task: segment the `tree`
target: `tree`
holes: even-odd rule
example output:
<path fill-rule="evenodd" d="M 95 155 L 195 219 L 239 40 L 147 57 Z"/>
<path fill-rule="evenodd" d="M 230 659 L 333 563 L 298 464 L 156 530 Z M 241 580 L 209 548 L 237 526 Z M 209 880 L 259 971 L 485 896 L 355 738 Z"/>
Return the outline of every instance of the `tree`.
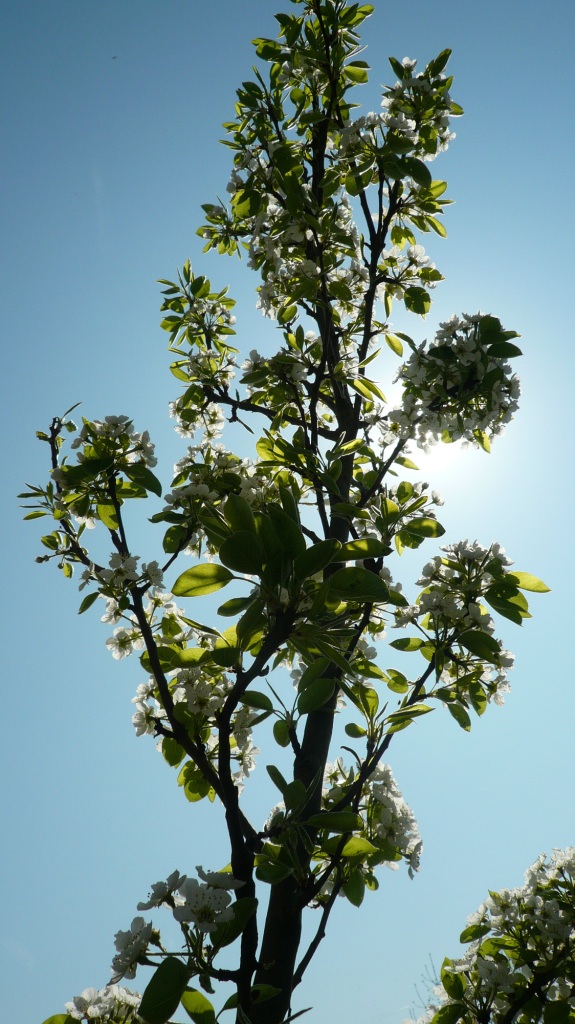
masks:
<path fill-rule="evenodd" d="M 79 431 L 66 413 L 38 436 L 49 445 L 52 473 L 48 486 L 31 488 L 32 516 L 53 515 L 56 527 L 42 542 L 67 577 L 80 565 L 83 613 L 101 596 L 107 600 L 105 619 L 116 628 L 107 643 L 116 659 L 137 650 L 149 680 L 138 687 L 134 723 L 138 733 L 155 735 L 189 802 L 217 797 L 224 809 L 231 860 L 225 872 L 169 876 L 138 909 L 166 905 L 182 927 L 186 955 L 167 953 L 151 923 L 140 916 L 117 938 L 112 980 L 134 977 L 138 963 L 159 965 L 141 1001 L 113 990 L 70 1005 L 73 1019 L 100 1001 L 102 1020 L 139 1013 L 150 1024 L 163 1024 L 181 1003 L 193 1020 L 214 1020 L 208 997 L 216 980 L 235 983 L 236 1020 L 272 1024 L 289 1019 L 292 998 L 323 936 L 338 894 L 359 906 L 367 889 L 377 888 L 376 867 L 405 859 L 411 872 L 418 868 L 420 842 L 417 826 L 384 759 L 394 737 L 441 704 L 466 731 L 491 701 L 501 703 L 512 658 L 496 637 L 489 608 L 518 625 L 529 615 L 525 592 L 548 589 L 535 576 L 513 570 L 501 547 L 464 542 L 449 545 L 424 565 L 412 603 L 394 578 L 395 556 L 442 536 L 435 493 L 402 477 L 415 470 L 411 448 L 463 439 L 486 449 L 515 411 L 520 387 L 508 361 L 520 355 L 515 338 L 494 315 L 453 316 L 427 345 L 391 328 L 392 303 L 423 317 L 431 307 L 430 291 L 442 278 L 417 239 L 431 231 L 442 236 L 446 183 L 432 178 L 428 165 L 449 144 L 451 118 L 463 112 L 450 98 L 446 49 L 419 74 L 413 61 L 390 61 L 398 83 L 384 90 L 382 112 L 355 118 L 352 91 L 368 79 L 357 30 L 373 8 L 338 0 L 297 2 L 298 12 L 278 15 L 280 40 L 256 39 L 256 54 L 267 67 L 239 89 L 235 121 L 225 126 L 233 160 L 229 202 L 206 205 L 205 246 L 224 254 L 244 253 L 259 276 L 258 305 L 281 331 L 281 347 L 271 356 L 252 351 L 240 368 L 234 345 L 233 300 L 185 263 L 176 281 L 164 281 L 163 321 L 174 357 L 171 371 L 184 388 L 172 407 L 179 433 L 193 442 L 179 463 L 171 491 L 152 519 L 163 531 L 163 561 L 142 563 L 130 546 L 124 503 L 163 493 L 151 440 L 122 415 L 84 421 Z M 266 767 L 281 799 L 262 830 L 246 818 L 239 793 L 255 762 L 254 729 L 291 758 L 289 771 Z M 226 421 L 243 425 L 255 441 L 255 456 L 248 460 L 217 442 Z M 199 622 L 188 599 L 213 594 L 231 584 L 234 595 L 219 606 L 213 625 Z M 85 547 L 85 529 L 96 522 L 107 531 L 114 550 L 107 565 Z M 336 714 L 344 716 L 350 764 L 333 755 Z M 319 918 L 314 940 L 300 952 L 302 913 L 309 907 Z M 377 379 L 396 373 L 402 395 L 388 403 Z M 381 669 L 374 642 L 388 655 L 401 666 Z M 220 951 L 235 942 L 238 949 L 234 968 Z M 258 902 L 269 885 L 269 905 Z"/>
<path fill-rule="evenodd" d="M 525 874 L 525 885 L 516 889 L 493 892 L 471 917 L 459 940 L 469 945 L 463 957 L 454 960 L 446 957 L 442 966 L 440 982 L 434 990 L 435 1000 L 419 1020 L 418 1024 L 434 1021 L 438 1024 L 478 1024 L 483 1021 L 499 1024 L 515 1021 L 566 1024 L 575 1018 L 575 847 L 562 851 L 556 850 L 549 859 L 543 853 Z"/>

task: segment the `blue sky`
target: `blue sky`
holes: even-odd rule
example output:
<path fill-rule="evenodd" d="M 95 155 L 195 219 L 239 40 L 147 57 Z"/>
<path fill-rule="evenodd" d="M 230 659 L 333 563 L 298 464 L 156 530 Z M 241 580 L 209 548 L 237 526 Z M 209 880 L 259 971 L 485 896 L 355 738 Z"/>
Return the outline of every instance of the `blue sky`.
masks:
<path fill-rule="evenodd" d="M 285 0 L 97 0 L 22 0 L 3 11 L 1 69 L 4 106 L 2 297 L 4 473 L 3 710 L 3 884 L 0 959 L 4 1018 L 14 1024 L 39 1024 L 83 988 L 107 983 L 115 931 L 127 927 L 151 884 L 174 870 L 221 866 L 227 855 L 218 807 L 188 807 L 149 739 L 134 739 L 130 699 L 142 677 L 137 662 L 114 663 L 104 647 L 107 632 L 94 611 L 77 618 L 78 589 L 35 562 L 39 530 L 21 522 L 15 496 L 24 483 L 46 479 L 46 454 L 33 433 L 78 400 L 86 417 L 126 412 L 156 440 L 166 490 L 173 462 L 184 452 L 167 419 L 167 403 L 176 394 L 159 325 L 159 277 L 168 277 L 187 259 L 238 298 L 238 340 L 244 351 L 276 344 L 272 326 L 255 311 L 254 283 L 244 265 L 200 253 L 200 205 L 225 192 L 230 152 L 219 144 L 221 122 L 231 118 L 236 85 L 251 76 L 251 37 L 275 34 L 274 12 L 290 7 Z M 458 953 L 458 932 L 489 889 L 520 884 L 524 870 L 542 850 L 575 843 L 571 584 L 573 573 L 573 245 L 574 87 L 568 50 L 575 28 L 573 5 L 565 0 L 548 5 L 488 0 L 481 5 L 413 0 L 408 8 L 376 1 L 376 12 L 363 28 L 372 77 L 360 96 L 367 109 L 377 108 L 379 85 L 392 79 L 386 56 L 430 58 L 446 46 L 452 47 L 453 96 L 466 109 L 451 150 L 434 165 L 434 174 L 449 181 L 448 240 L 426 239 L 431 256 L 445 276 L 427 321 L 409 325 L 422 338 L 452 312 L 487 310 L 521 333 L 523 398 L 519 415 L 489 456 L 473 451 L 433 455 L 424 473 L 446 499 L 441 517 L 448 539 L 501 540 L 518 568 L 542 576 L 553 592 L 532 601 L 533 618 L 521 630 L 504 621 L 500 631 L 517 657 L 510 697 L 465 734 L 440 711 L 397 736 L 389 756 L 401 789 L 417 815 L 425 845 L 421 874 L 383 872 L 380 889 L 358 911 L 341 901 L 296 1005 L 314 1005 L 313 1024 L 398 1024 L 406 1016 L 427 961 Z M 263 753 L 248 803 L 261 821 L 276 798 L 262 766 L 275 755 Z M 156 557 L 159 541 L 148 527 L 134 523 L 135 548 L 145 560 Z M 406 579 L 417 575 L 417 562 L 404 561 Z"/>

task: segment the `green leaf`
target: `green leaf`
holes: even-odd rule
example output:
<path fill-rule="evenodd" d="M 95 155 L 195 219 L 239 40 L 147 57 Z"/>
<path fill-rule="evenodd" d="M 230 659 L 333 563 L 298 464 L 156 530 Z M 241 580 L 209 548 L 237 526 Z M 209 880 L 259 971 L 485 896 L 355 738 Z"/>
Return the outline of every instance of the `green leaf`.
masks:
<path fill-rule="evenodd" d="M 465 983 L 463 977 L 457 973 L 452 973 L 446 970 L 442 971 L 441 980 L 444 987 L 449 997 L 455 999 L 459 999 L 463 996 L 465 989 Z"/>
<path fill-rule="evenodd" d="M 345 726 L 345 733 L 352 738 L 361 738 L 367 735 L 366 729 L 362 727 L 355 723 L 347 723 Z"/>
<path fill-rule="evenodd" d="M 117 530 L 119 525 L 118 518 L 115 508 L 112 504 L 105 504 L 97 504 L 96 509 L 98 517 L 107 528 L 111 530 Z"/>
<path fill-rule="evenodd" d="M 523 612 L 512 602 L 500 599 L 496 596 L 492 596 L 486 593 L 484 596 L 488 604 L 496 611 L 503 616 L 521 626 L 524 617 L 530 617 L 528 613 Z"/>
<path fill-rule="evenodd" d="M 256 190 L 240 189 L 234 193 L 232 200 L 233 209 L 235 214 L 238 218 L 243 218 L 257 216 L 261 207 L 262 201 L 260 196 Z"/>
<path fill-rule="evenodd" d="M 390 643 L 390 646 L 399 651 L 415 651 L 420 649 L 424 645 L 425 641 L 419 637 L 402 637 Z"/>
<path fill-rule="evenodd" d="M 335 833 L 342 833 L 352 832 L 362 828 L 363 824 L 361 817 L 353 811 L 326 811 L 311 816 L 305 823 L 314 828 L 326 830 Z"/>
<path fill-rule="evenodd" d="M 440 52 L 438 56 L 429 63 L 426 70 L 431 78 L 437 77 L 444 69 L 448 62 L 451 55 L 451 49 L 447 48 Z"/>
<path fill-rule="evenodd" d="M 370 841 L 359 836 L 352 836 L 345 844 L 341 852 L 344 857 L 366 856 L 372 853 L 376 852 L 376 848 Z"/>
<path fill-rule="evenodd" d="M 251 41 L 256 48 L 256 54 L 264 60 L 273 61 L 279 60 L 282 52 L 280 44 L 275 40 L 264 38 L 258 38 Z"/>
<path fill-rule="evenodd" d="M 428 705 L 419 703 L 408 706 L 390 714 L 387 718 L 387 722 L 393 727 L 412 721 L 415 718 L 431 712 L 434 709 Z M 393 728 L 389 731 L 395 731 Z"/>
<path fill-rule="evenodd" d="M 464 1017 L 466 1011 L 466 1007 L 464 1003 L 452 1003 L 443 1006 L 437 1011 L 431 1020 L 429 1024 L 455 1024 Z"/>
<path fill-rule="evenodd" d="M 476 924 L 468 927 L 462 931 L 459 941 L 462 943 L 468 943 L 477 939 L 481 938 L 490 931 L 490 926 L 487 924 Z"/>
<path fill-rule="evenodd" d="M 282 507 L 285 513 L 299 526 L 300 522 L 299 511 L 297 503 L 293 493 L 291 489 L 283 484 L 279 484 L 279 490 Z"/>
<path fill-rule="evenodd" d="M 162 497 L 162 485 L 160 481 L 147 467 L 140 463 L 136 463 L 122 468 L 123 473 L 134 483 L 153 493 L 159 497 Z"/>
<path fill-rule="evenodd" d="M 266 765 L 266 769 L 272 781 L 283 795 L 285 792 L 289 784 L 277 767 L 273 765 Z"/>
<path fill-rule="evenodd" d="M 233 914 L 233 918 L 219 925 L 209 938 L 213 946 L 220 948 L 230 944 L 242 933 L 251 917 L 255 914 L 258 905 L 258 901 L 256 897 L 247 897 L 236 900 L 230 907 Z"/>
<path fill-rule="evenodd" d="M 273 885 L 278 883 L 293 875 L 293 868 L 287 865 L 276 863 L 271 863 L 267 861 L 258 864 L 256 870 L 256 876 L 259 880 L 267 883 Z"/>
<path fill-rule="evenodd" d="M 217 614 L 224 617 L 231 617 L 244 611 L 250 606 L 253 600 L 253 596 L 249 596 L 244 598 L 232 598 L 222 604 L 217 610 Z"/>
<path fill-rule="evenodd" d="M 257 574 L 261 571 L 263 554 L 261 546 L 255 533 L 244 530 L 239 530 L 222 542 L 218 555 L 223 564 L 234 571 L 251 575 Z"/>
<path fill-rule="evenodd" d="M 497 664 L 500 652 L 500 648 L 496 639 L 480 630 L 466 630 L 458 637 L 457 642 L 471 653 L 491 663 Z"/>
<path fill-rule="evenodd" d="M 285 325 L 290 323 L 297 315 L 297 305 L 293 304 L 289 304 L 284 306 L 277 311 L 277 320 L 280 325 Z"/>
<path fill-rule="evenodd" d="M 250 505 L 245 499 L 238 495 L 231 493 L 228 497 L 223 508 L 225 519 L 232 528 L 234 532 L 245 531 L 255 533 L 255 523 L 253 513 Z"/>
<path fill-rule="evenodd" d="M 240 701 L 247 706 L 253 708 L 268 711 L 273 711 L 273 705 L 271 700 L 266 694 L 253 690 L 246 690 L 240 698 Z"/>
<path fill-rule="evenodd" d="M 535 576 L 531 574 L 523 572 L 511 572 L 506 574 L 506 579 L 513 583 L 518 587 L 523 590 L 540 593 L 550 592 L 550 588 L 542 581 Z"/>
<path fill-rule="evenodd" d="M 395 335 L 390 333 L 386 333 L 385 338 L 386 342 L 393 352 L 399 356 L 402 356 L 403 352 L 403 346 L 401 340 Z"/>
<path fill-rule="evenodd" d="M 426 188 L 430 186 L 432 181 L 432 176 L 426 164 L 422 161 L 414 157 L 404 156 L 403 162 L 411 178 L 418 184 Z"/>
<path fill-rule="evenodd" d="M 345 896 L 354 906 L 359 907 L 363 901 L 365 890 L 365 878 L 361 870 L 357 869 L 350 874 L 350 876 L 343 885 L 343 891 Z"/>
<path fill-rule="evenodd" d="M 68 483 L 75 487 L 80 486 L 88 480 L 94 479 L 101 473 L 105 473 L 113 469 L 114 462 L 111 457 L 87 459 L 77 465 L 67 465 L 61 468 Z"/>
<path fill-rule="evenodd" d="M 389 668 L 385 674 L 388 688 L 394 692 L 401 693 L 407 692 L 409 684 L 406 677 L 399 671 Z"/>
<path fill-rule="evenodd" d="M 161 751 L 164 758 L 170 767 L 176 767 L 182 762 L 185 756 L 185 751 L 173 737 L 164 737 L 162 741 Z"/>
<path fill-rule="evenodd" d="M 297 702 L 297 709 L 300 714 L 307 714 L 320 708 L 329 700 L 333 693 L 335 684 L 333 679 L 320 678 L 313 681 L 299 694 Z"/>
<path fill-rule="evenodd" d="M 418 537 L 431 537 L 435 538 L 443 536 L 445 532 L 444 528 L 436 519 L 429 517 L 414 518 L 406 524 L 404 529 Z"/>
<path fill-rule="evenodd" d="M 377 384 L 365 377 L 362 377 L 351 380 L 350 383 L 356 392 L 372 402 L 374 397 L 385 403 L 385 396 Z"/>
<path fill-rule="evenodd" d="M 215 1024 L 215 1012 L 212 1005 L 204 994 L 197 989 L 189 988 L 181 995 L 181 1003 L 188 1015 L 195 1024 Z"/>
<path fill-rule="evenodd" d="M 280 747 L 285 748 L 289 746 L 291 741 L 287 724 L 284 719 L 279 719 L 274 722 L 273 731 L 274 738 Z"/>
<path fill-rule="evenodd" d="M 294 563 L 294 571 L 297 578 L 301 580 L 313 576 L 334 560 L 341 547 L 340 542 L 332 537 L 321 541 L 313 545 L 297 556 Z"/>
<path fill-rule="evenodd" d="M 170 554 L 178 551 L 181 546 L 185 544 L 188 538 L 189 534 L 187 529 L 180 525 L 172 525 L 167 530 L 163 539 L 163 548 L 165 552 Z"/>
<path fill-rule="evenodd" d="M 546 1002 L 543 1015 L 543 1024 L 568 1024 L 573 1021 L 574 1017 L 573 1011 L 567 1001 L 560 1001 L 555 1000 L 550 1002 Z"/>
<path fill-rule="evenodd" d="M 457 722 L 464 730 L 469 732 L 471 729 L 471 720 L 467 711 L 460 704 L 454 703 L 449 703 L 447 706 L 449 712 Z M 457 993 L 459 996 L 461 993 Z"/>
<path fill-rule="evenodd" d="M 69 1014 L 56 1014 L 45 1020 L 42 1024 L 74 1024 L 76 1018 L 72 1018 Z"/>
<path fill-rule="evenodd" d="M 446 229 L 442 223 L 433 216 L 427 215 L 425 220 L 440 237 L 446 237 L 447 233 Z"/>
<path fill-rule="evenodd" d="M 166 1024 L 178 1006 L 189 977 L 188 968 L 177 958 L 169 955 L 159 966 L 154 973 L 143 994 L 138 1014 L 149 1024 Z"/>
<path fill-rule="evenodd" d="M 367 558 L 377 558 L 384 554 L 386 550 L 385 544 L 375 538 L 361 538 L 359 539 L 350 541 L 342 545 L 337 557 L 336 561 L 361 560 Z"/>
<path fill-rule="evenodd" d="M 210 649 L 194 647 L 182 648 L 175 645 L 173 646 L 163 645 L 158 648 L 158 655 L 161 666 L 164 670 L 170 671 L 179 668 L 192 668 L 209 659 L 211 654 Z M 145 664 L 142 659 L 142 663 L 147 669 L 151 670 L 148 657 Z M 145 659 L 147 652 L 141 658 Z"/>
<path fill-rule="evenodd" d="M 202 596 L 218 590 L 225 586 L 234 578 L 232 573 L 224 566 L 217 563 L 206 563 L 195 566 L 181 574 L 171 588 L 173 595 L 181 597 L 193 597 Z"/>
<path fill-rule="evenodd" d="M 362 62 L 354 62 L 344 66 L 344 73 L 346 78 L 357 84 L 367 83 L 368 79 L 368 74 L 366 69 L 362 64 Z"/>
<path fill-rule="evenodd" d="M 100 593 L 97 592 L 86 595 L 82 601 L 77 614 L 82 614 L 99 598 L 99 594 Z"/>
<path fill-rule="evenodd" d="M 349 672 L 349 663 L 341 650 L 340 650 L 331 643 L 329 643 L 318 637 L 314 637 L 314 646 L 331 662 L 338 666 L 345 674 Z"/>
<path fill-rule="evenodd" d="M 395 464 L 403 466 L 405 468 L 413 470 L 417 470 L 420 468 L 412 460 L 404 456 L 400 455 L 394 460 Z"/>
<path fill-rule="evenodd" d="M 269 518 L 271 519 L 275 533 L 280 542 L 283 549 L 293 559 L 304 553 L 306 549 L 305 538 L 297 523 L 278 505 L 273 504 L 269 506 L 267 510 Z"/>
<path fill-rule="evenodd" d="M 423 316 L 427 314 L 431 306 L 431 300 L 426 290 L 417 286 L 409 286 L 404 293 L 404 301 L 406 308 L 410 311 Z"/>
<path fill-rule="evenodd" d="M 496 358 L 513 358 L 523 355 L 522 350 L 509 342 L 505 341 L 497 341 L 488 346 L 487 350 L 487 354 Z"/>
<path fill-rule="evenodd" d="M 300 780 L 293 780 L 286 788 L 283 794 L 285 805 L 287 811 L 294 811 L 302 806 L 306 799 L 307 793 L 306 788 Z"/>
<path fill-rule="evenodd" d="M 271 985 L 265 984 L 255 984 L 251 990 L 253 994 L 252 998 L 254 1003 L 259 1003 L 264 1002 L 280 994 L 281 990 Z"/>
<path fill-rule="evenodd" d="M 340 599 L 362 601 L 373 603 L 387 601 L 389 596 L 388 588 L 384 582 L 377 574 L 362 567 L 350 566 L 336 571 L 329 579 L 329 592 Z"/>

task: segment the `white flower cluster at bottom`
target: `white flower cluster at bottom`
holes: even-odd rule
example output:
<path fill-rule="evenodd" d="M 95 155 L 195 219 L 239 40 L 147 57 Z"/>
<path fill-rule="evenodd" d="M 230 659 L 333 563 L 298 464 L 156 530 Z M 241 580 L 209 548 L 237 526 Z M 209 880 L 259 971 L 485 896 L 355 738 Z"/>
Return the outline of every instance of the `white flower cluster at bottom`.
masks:
<path fill-rule="evenodd" d="M 461 940 L 471 942 L 463 957 L 446 963 L 442 972 L 443 982 L 433 989 L 434 1000 L 415 1024 L 429 1024 L 440 1014 L 439 1020 L 469 1024 L 482 1020 L 497 1024 L 511 1020 L 548 1021 L 574 1020 L 575 1014 L 575 990 L 573 986 L 573 951 L 575 947 L 575 847 L 554 851 L 549 859 L 543 853 L 526 872 L 524 886 L 493 893 L 468 920 L 468 927 Z M 530 990 L 533 996 L 529 1001 L 529 1016 L 520 1016 Z M 453 1007 L 452 1016 L 446 1011 Z"/>
<path fill-rule="evenodd" d="M 68 1015 L 75 1020 L 86 1021 L 92 1024 L 110 1024 L 121 1020 L 123 1024 L 128 1024 L 138 1021 L 138 1010 L 141 1000 L 141 996 L 117 985 L 113 984 L 99 990 L 88 988 L 65 1005 Z"/>

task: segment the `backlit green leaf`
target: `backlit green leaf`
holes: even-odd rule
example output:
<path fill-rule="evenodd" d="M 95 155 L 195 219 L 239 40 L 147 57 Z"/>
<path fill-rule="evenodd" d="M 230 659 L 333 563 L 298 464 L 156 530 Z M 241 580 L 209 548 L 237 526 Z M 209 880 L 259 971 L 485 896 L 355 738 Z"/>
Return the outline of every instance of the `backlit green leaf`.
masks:
<path fill-rule="evenodd" d="M 403 347 L 402 343 L 399 338 L 395 335 L 390 333 L 385 333 L 385 339 L 387 344 L 398 356 L 402 356 L 403 352 Z"/>
<path fill-rule="evenodd" d="M 213 946 L 218 948 L 231 944 L 242 933 L 251 917 L 255 914 L 258 904 L 257 898 L 253 897 L 247 897 L 236 900 L 231 906 L 231 910 L 233 915 L 232 919 L 219 925 L 209 938 Z"/>
<path fill-rule="evenodd" d="M 361 817 L 353 811 L 327 811 L 313 815 L 305 822 L 314 828 L 323 829 L 335 833 L 341 833 L 352 832 L 362 828 L 363 823 Z"/>
<path fill-rule="evenodd" d="M 406 308 L 410 311 L 420 315 L 427 315 L 431 306 L 431 300 L 425 289 L 417 286 L 409 286 L 404 293 L 404 301 Z"/>
<path fill-rule="evenodd" d="M 222 542 L 219 552 L 219 558 L 223 564 L 234 571 L 251 575 L 258 574 L 262 567 L 262 560 L 263 554 L 261 546 L 255 533 L 245 530 L 239 530 Z"/>
<path fill-rule="evenodd" d="M 224 566 L 217 563 L 206 563 L 195 566 L 181 574 L 171 588 L 173 595 L 181 597 L 193 597 L 202 596 L 218 590 L 225 586 L 234 578 L 232 573 Z"/>
<path fill-rule="evenodd" d="M 507 579 L 512 582 L 521 589 L 533 592 L 542 593 L 550 592 L 550 588 L 542 581 L 535 576 L 531 574 L 523 572 L 511 572 L 506 575 Z"/>
<path fill-rule="evenodd" d="M 436 519 L 429 517 L 423 517 L 410 520 L 404 528 L 409 532 L 419 537 L 431 537 L 436 538 L 442 536 L 445 532 L 444 528 Z"/>
<path fill-rule="evenodd" d="M 176 957 L 170 956 L 161 962 L 144 991 L 139 1009 L 139 1015 L 149 1024 L 166 1024 L 178 1006 L 189 977 L 188 968 Z"/>
<path fill-rule="evenodd" d="M 384 554 L 385 550 L 385 545 L 380 541 L 375 538 L 362 538 L 350 541 L 342 545 L 337 557 L 335 560 L 339 561 L 360 560 L 367 558 L 377 558 Z"/>
<path fill-rule="evenodd" d="M 332 696 L 335 684 L 332 679 L 320 678 L 310 683 L 298 696 L 297 707 L 300 714 L 307 714 L 318 709 L 324 705 L 329 699 Z"/>
<path fill-rule="evenodd" d="M 499 658 L 500 648 L 498 642 L 491 636 L 480 630 L 467 630 L 458 637 L 458 643 L 471 653 L 491 663 L 497 663 Z"/>
<path fill-rule="evenodd" d="M 242 531 L 246 531 L 255 532 L 255 523 L 253 513 L 250 505 L 245 499 L 238 495 L 230 493 L 223 507 L 224 515 L 226 520 L 235 532 Z"/>
<path fill-rule="evenodd" d="M 342 851 L 342 856 L 346 857 L 365 856 L 370 854 L 376 852 L 376 847 L 369 841 L 359 836 L 352 836 L 345 844 Z"/>
<path fill-rule="evenodd" d="M 258 691 L 247 689 L 240 698 L 241 702 L 247 706 L 252 708 L 269 711 L 273 711 L 273 705 L 271 699 L 265 694 Z"/>
<path fill-rule="evenodd" d="M 159 479 L 145 466 L 141 463 L 135 463 L 124 468 L 123 471 L 128 478 L 134 483 L 155 494 L 159 497 L 162 497 L 162 485 Z"/>
<path fill-rule="evenodd" d="M 110 530 L 117 530 L 119 525 L 116 511 L 113 505 L 100 503 L 96 507 L 98 517 L 103 524 Z"/>
<path fill-rule="evenodd" d="M 387 601 L 389 594 L 387 586 L 377 574 L 362 567 L 350 566 L 336 571 L 329 579 L 329 587 L 330 593 L 344 600 L 350 600 L 370 602 L 383 602 Z"/>

